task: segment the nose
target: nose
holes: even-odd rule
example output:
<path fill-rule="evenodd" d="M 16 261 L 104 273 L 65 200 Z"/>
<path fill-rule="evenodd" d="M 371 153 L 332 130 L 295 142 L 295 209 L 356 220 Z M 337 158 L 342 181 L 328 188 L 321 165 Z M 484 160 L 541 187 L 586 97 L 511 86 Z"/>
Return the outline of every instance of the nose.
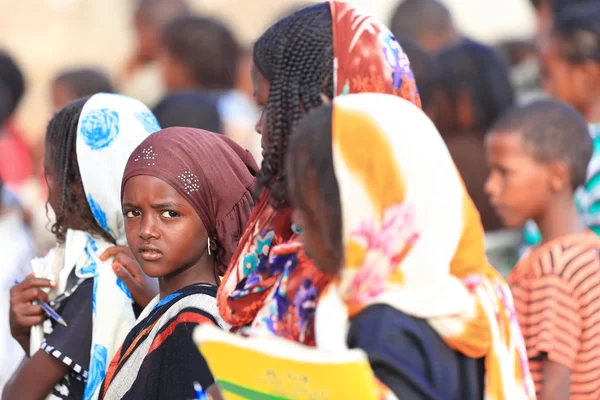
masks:
<path fill-rule="evenodd" d="M 155 222 L 153 216 L 144 215 L 142 218 L 142 222 L 140 228 L 140 237 L 145 240 L 156 239 L 160 238 L 160 234 L 158 230 Z"/>
<path fill-rule="evenodd" d="M 256 132 L 261 135 L 263 134 L 264 119 L 266 118 L 264 116 L 266 111 L 262 110 L 259 118 L 257 122 L 254 127 Z"/>

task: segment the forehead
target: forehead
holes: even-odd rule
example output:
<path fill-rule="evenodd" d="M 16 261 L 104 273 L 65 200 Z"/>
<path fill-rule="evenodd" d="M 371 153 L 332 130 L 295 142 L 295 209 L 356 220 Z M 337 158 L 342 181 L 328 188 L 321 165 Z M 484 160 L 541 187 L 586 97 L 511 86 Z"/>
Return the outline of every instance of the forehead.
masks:
<path fill-rule="evenodd" d="M 183 196 L 174 188 L 169 184 L 160 178 L 148 175 L 136 175 L 127 180 L 123 188 L 123 202 L 129 202 L 156 201 L 169 199 L 170 200 L 180 202 L 187 202 Z"/>
<path fill-rule="evenodd" d="M 522 133 L 518 130 L 514 130 L 510 131 L 496 131 L 489 134 L 486 140 L 486 148 L 490 157 L 514 157 L 525 156 L 530 157 L 530 154 L 527 150 L 523 140 Z"/>

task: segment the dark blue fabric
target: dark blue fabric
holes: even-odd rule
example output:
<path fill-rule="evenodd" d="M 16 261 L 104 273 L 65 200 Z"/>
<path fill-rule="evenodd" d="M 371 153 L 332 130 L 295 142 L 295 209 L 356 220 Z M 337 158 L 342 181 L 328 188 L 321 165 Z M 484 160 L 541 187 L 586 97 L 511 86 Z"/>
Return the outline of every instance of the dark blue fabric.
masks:
<path fill-rule="evenodd" d="M 366 352 L 375 375 L 401 400 L 476 400 L 483 399 L 484 364 L 482 359 L 471 359 L 451 349 L 425 320 L 407 315 L 387 305 L 374 305 L 364 310 L 351 321 L 348 339 L 349 348 L 360 348 Z"/>

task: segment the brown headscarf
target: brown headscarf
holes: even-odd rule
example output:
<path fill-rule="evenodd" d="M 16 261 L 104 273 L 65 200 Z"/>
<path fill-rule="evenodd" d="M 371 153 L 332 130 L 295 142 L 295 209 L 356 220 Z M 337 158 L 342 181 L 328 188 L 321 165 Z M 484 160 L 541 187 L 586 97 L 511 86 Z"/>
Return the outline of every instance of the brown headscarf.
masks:
<path fill-rule="evenodd" d="M 131 178 L 138 175 L 147 175 L 156 177 L 166 182 L 180 193 L 193 207 L 200 217 L 211 238 L 216 238 L 218 246 L 216 258 L 218 262 L 217 269 L 220 276 L 224 273 L 247 223 L 254 205 L 254 201 L 251 193 L 258 167 L 251 154 L 227 137 L 198 129 L 175 127 L 161 130 L 151 135 L 139 145 L 130 157 L 125 169 L 121 190 L 122 194 L 125 183 Z"/>

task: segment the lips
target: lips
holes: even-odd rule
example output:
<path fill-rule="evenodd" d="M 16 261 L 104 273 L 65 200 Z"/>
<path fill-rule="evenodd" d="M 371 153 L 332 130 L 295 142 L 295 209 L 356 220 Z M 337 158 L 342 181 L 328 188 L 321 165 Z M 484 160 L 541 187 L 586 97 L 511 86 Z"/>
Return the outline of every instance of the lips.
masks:
<path fill-rule="evenodd" d="M 141 258 L 147 261 L 156 261 L 160 259 L 163 255 L 161 251 L 157 248 L 153 246 L 147 246 L 140 246 L 138 249 L 138 253 L 140 254 Z"/>

